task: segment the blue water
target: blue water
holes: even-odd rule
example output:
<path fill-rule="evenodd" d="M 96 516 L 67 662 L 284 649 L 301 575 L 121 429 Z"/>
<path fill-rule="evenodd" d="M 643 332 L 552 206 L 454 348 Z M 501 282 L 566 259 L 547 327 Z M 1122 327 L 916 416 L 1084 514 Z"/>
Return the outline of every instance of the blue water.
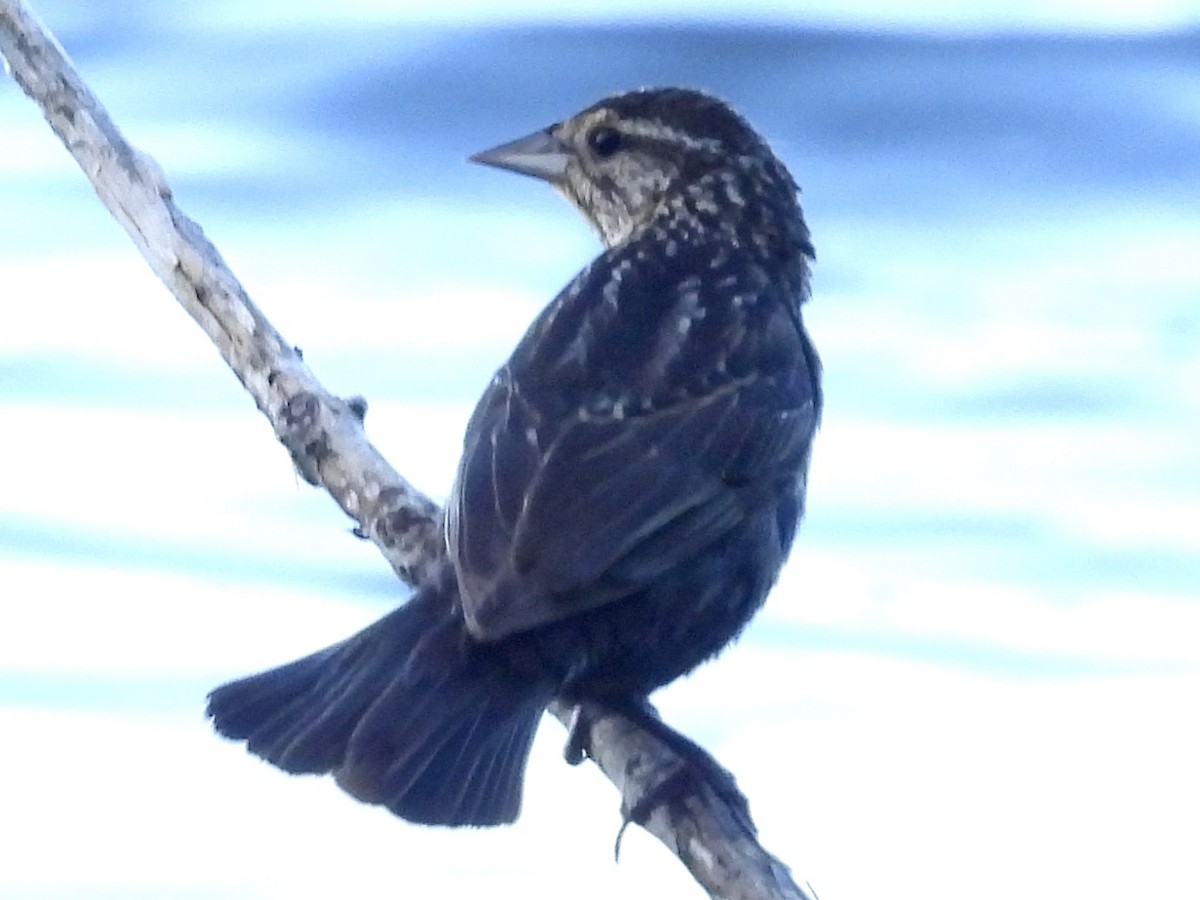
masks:
<path fill-rule="evenodd" d="M 1134 36 L 891 34 L 779 25 L 560 24 L 474 27 L 340 19 L 328 25 L 131 2 L 90 9 L 58 2 L 38 6 L 127 136 L 161 163 L 182 207 L 206 229 L 255 298 L 332 389 L 370 399 L 369 433 L 400 470 L 437 498 L 445 494 L 472 401 L 541 305 L 597 250 L 593 236 L 548 189 L 464 162 L 468 154 L 547 124 L 616 89 L 671 82 L 703 87 L 729 98 L 767 135 L 798 179 L 819 255 L 808 323 L 825 361 L 828 403 L 812 476 L 809 521 L 768 608 L 737 649 L 661 696 L 666 716 L 713 748 L 745 785 L 768 844 L 826 897 L 1196 897 L 1200 654 L 1200 30 Z M 502 833 L 426 833 L 349 802 L 326 782 L 286 779 L 211 736 L 201 718 L 204 692 L 216 682 L 335 641 L 403 596 L 394 580 L 328 501 L 298 482 L 235 381 L 143 265 L 28 101 L 8 82 L 0 84 L 0 508 L 0 898 L 562 895 L 566 878 L 575 896 L 687 894 L 683 877 L 654 843 L 632 834 L 620 867 L 608 861 L 617 801 L 604 781 L 557 760 L 558 726 L 542 730 L 521 824 Z"/>

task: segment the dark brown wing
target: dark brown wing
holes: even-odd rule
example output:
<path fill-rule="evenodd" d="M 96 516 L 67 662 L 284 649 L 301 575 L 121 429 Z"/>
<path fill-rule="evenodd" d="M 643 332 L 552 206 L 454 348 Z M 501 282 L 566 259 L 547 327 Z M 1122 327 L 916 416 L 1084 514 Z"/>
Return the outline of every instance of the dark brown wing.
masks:
<path fill-rule="evenodd" d="M 544 313 L 482 398 L 470 425 L 447 525 L 468 624 L 475 636 L 488 641 L 549 623 L 630 594 L 661 573 L 692 559 L 778 490 L 791 489 L 802 474 L 819 411 L 814 359 L 798 320 L 798 299 L 774 294 L 760 272 L 746 270 L 736 277 L 718 275 L 709 283 L 670 277 L 676 266 L 627 264 L 614 252 L 587 271 Z M 695 271 L 698 260 L 674 259 L 686 271 Z M 619 291 L 604 290 L 620 267 Z"/>

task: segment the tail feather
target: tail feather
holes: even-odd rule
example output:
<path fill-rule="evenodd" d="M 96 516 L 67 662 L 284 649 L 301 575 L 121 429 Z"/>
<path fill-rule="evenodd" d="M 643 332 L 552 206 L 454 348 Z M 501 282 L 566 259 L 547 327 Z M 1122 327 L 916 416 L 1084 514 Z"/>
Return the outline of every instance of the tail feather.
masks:
<path fill-rule="evenodd" d="M 509 727 L 498 727 L 496 722 L 485 721 L 493 710 L 476 710 L 474 720 L 463 719 L 453 734 L 429 734 L 428 739 L 394 764 L 377 784 L 381 802 L 402 816 L 410 808 L 429 809 L 463 817 L 470 821 L 513 821 L 520 810 L 522 777 L 540 714 L 545 705 L 544 699 L 536 707 L 508 718 Z M 450 824 L 440 820 L 429 824 Z"/>
<path fill-rule="evenodd" d="M 388 686 L 358 723 L 336 776 L 340 786 L 361 800 L 384 805 L 399 815 L 429 824 L 472 824 L 514 821 L 519 811 L 524 768 L 540 716 L 551 696 L 548 690 L 517 681 L 479 654 L 457 667 L 436 666 L 426 661 L 462 652 L 435 633 L 426 636 L 403 677 Z M 393 714 L 401 706 L 407 713 L 402 720 Z"/>
<path fill-rule="evenodd" d="M 491 793 L 478 799 L 490 804 L 487 809 L 519 810 L 521 802 L 521 782 L 524 764 L 523 760 L 527 759 L 536 732 L 537 722 L 526 720 L 523 728 L 510 730 L 506 743 L 495 748 L 487 765 L 485 780 L 495 788 Z"/>
<path fill-rule="evenodd" d="M 380 804 L 412 822 L 447 825 L 492 825 L 513 821 L 519 812 L 525 766 L 540 716 L 551 697 L 551 688 L 518 678 L 497 659 L 492 648 L 471 643 L 443 583 L 420 590 L 410 602 L 346 641 L 281 667 L 222 686 L 210 693 L 208 711 L 219 733 L 246 742 L 249 750 L 290 773 L 333 773 L 342 788 L 364 802 Z"/>
<path fill-rule="evenodd" d="M 488 793 L 481 792 L 474 798 L 464 789 L 459 800 L 465 808 L 470 807 L 472 815 L 491 814 L 495 810 L 514 810 L 519 810 L 521 795 L 505 791 L 504 787 L 512 785 L 512 775 L 505 770 L 513 758 L 522 759 L 526 757 L 535 732 L 536 724 L 526 730 L 510 729 L 489 751 L 470 763 L 472 769 L 469 781 L 495 785 L 496 789 Z"/>

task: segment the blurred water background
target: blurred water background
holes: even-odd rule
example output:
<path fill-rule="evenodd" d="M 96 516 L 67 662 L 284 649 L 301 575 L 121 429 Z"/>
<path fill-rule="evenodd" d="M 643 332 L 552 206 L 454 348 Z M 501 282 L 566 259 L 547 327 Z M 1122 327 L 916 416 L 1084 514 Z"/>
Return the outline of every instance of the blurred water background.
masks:
<path fill-rule="evenodd" d="M 747 9 L 734 22 L 715 6 L 556 7 L 214 2 L 192 5 L 40 0 L 35 4 L 130 139 L 161 162 L 183 208 L 203 225 L 258 302 L 333 390 L 370 399 L 369 434 L 398 468 L 436 498 L 445 496 L 472 401 L 539 308 L 598 247 L 572 211 L 540 184 L 465 164 L 467 154 L 557 120 L 608 92 L 667 82 L 703 87 L 729 98 L 766 134 L 801 182 L 819 257 L 808 321 L 825 361 L 828 399 L 799 546 L 765 612 L 734 651 L 659 697 L 667 719 L 705 743 L 740 777 L 769 846 L 827 899 L 1200 897 L 1200 725 L 1200 11 L 1183 3 L 1077 9 L 1067 4 Z M 206 340 L 152 276 L 25 97 L 0 80 L 0 898 L 134 898 L 699 896 L 675 861 L 644 834 L 629 834 L 620 865 L 611 862 L 618 798 L 596 772 L 561 764 L 561 728 L 547 722 L 534 753 L 522 822 L 502 832 L 419 830 L 347 799 L 327 780 L 289 779 L 212 736 L 202 718 L 205 691 L 220 681 L 322 647 L 379 615 L 403 595 L 383 564 L 324 496 L 297 481 L 282 450 Z"/>

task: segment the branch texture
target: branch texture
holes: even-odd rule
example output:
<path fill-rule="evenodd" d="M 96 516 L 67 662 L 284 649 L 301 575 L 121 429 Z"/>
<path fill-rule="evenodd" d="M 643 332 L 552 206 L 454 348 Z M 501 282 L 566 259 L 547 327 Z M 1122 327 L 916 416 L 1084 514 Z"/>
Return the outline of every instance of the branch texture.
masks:
<path fill-rule="evenodd" d="M 207 334 L 267 419 L 304 478 L 327 492 L 358 525 L 357 531 L 376 545 L 401 579 L 412 586 L 423 581 L 444 551 L 438 506 L 406 482 L 365 438 L 362 402 L 332 396 L 251 300 L 199 226 L 178 209 L 159 165 L 128 143 L 70 63 L 61 47 L 20 0 L 0 0 L 0 51 L 13 78 L 42 111 L 49 124 L 85 173 L 98 195 L 172 294 Z M 710 896 L 735 900 L 816 900 L 809 887 L 794 882 L 786 866 L 761 847 L 741 798 L 722 797 L 700 781 L 682 795 L 675 791 L 653 810 L 644 826 L 678 856 Z M 626 810 L 632 808 L 682 764 L 663 742 L 618 714 L 589 709 L 587 747 L 591 757 L 621 793 Z M 550 710 L 565 723 L 573 710 L 557 703 Z"/>
<path fill-rule="evenodd" d="M 410 584 L 423 578 L 442 551 L 439 508 L 405 481 L 366 439 L 361 426 L 361 406 L 328 394 L 291 344 L 287 343 L 253 303 L 199 226 L 178 209 L 159 165 L 126 142 L 98 100 L 85 85 L 54 38 L 45 31 L 22 2 L 0 1 L 0 50 L 14 79 L 36 104 L 92 184 L 102 202 L 123 227 L 150 266 L 192 318 L 204 329 L 236 376 L 271 423 L 305 480 L 324 488 L 384 554 L 395 571 Z"/>

